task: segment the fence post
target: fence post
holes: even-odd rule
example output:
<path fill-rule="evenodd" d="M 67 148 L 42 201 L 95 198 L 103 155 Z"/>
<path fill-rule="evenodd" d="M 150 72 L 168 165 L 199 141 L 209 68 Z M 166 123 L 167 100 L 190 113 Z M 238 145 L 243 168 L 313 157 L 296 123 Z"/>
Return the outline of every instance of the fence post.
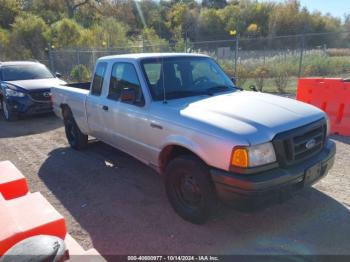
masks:
<path fill-rule="evenodd" d="M 263 53 L 263 61 L 265 67 L 266 64 L 266 47 L 264 44 Z"/>
<path fill-rule="evenodd" d="M 95 60 L 95 49 L 92 49 L 92 60 L 90 64 L 90 68 L 89 68 L 91 72 L 94 70 Z"/>
<path fill-rule="evenodd" d="M 82 81 L 81 78 L 81 71 L 80 62 L 79 49 L 76 49 L 77 60 L 78 72 L 78 77 L 80 82 Z"/>
<path fill-rule="evenodd" d="M 55 72 L 54 61 L 53 62 L 52 50 L 51 43 L 48 43 L 48 57 L 50 70 L 53 72 Z"/>
<path fill-rule="evenodd" d="M 300 78 L 302 74 L 302 70 L 303 58 L 304 54 L 305 42 L 305 36 L 306 35 L 302 34 L 301 39 L 301 45 L 300 56 L 299 67 L 298 78 Z"/>
<path fill-rule="evenodd" d="M 142 37 L 142 53 L 145 53 L 145 40 L 143 34 Z"/>
<path fill-rule="evenodd" d="M 239 46 L 239 42 L 240 34 L 238 33 L 236 38 L 235 53 L 235 61 L 234 68 L 235 74 L 235 78 L 237 78 L 237 62 L 238 56 Z"/>

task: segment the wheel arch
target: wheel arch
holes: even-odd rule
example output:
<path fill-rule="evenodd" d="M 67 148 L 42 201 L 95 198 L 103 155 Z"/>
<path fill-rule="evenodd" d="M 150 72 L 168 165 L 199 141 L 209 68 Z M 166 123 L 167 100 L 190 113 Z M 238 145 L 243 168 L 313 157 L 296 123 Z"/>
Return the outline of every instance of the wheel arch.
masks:
<path fill-rule="evenodd" d="M 173 159 L 181 155 L 192 155 L 194 156 L 204 163 L 207 164 L 205 160 L 197 153 L 196 154 L 196 150 L 188 146 L 182 145 L 184 144 L 173 143 L 169 143 L 163 147 L 159 155 L 158 162 L 158 163 L 160 174 L 164 174 L 165 169 L 169 162 Z"/>
<path fill-rule="evenodd" d="M 60 106 L 63 119 L 65 120 L 67 117 L 72 116 L 73 116 L 72 110 L 71 109 L 69 105 L 64 103 L 63 102 Z"/>

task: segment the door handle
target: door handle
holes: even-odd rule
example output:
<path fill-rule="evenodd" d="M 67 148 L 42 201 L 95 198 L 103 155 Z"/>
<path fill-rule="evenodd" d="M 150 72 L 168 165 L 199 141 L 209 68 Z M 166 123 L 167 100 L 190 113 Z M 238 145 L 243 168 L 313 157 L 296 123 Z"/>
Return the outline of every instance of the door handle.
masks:
<path fill-rule="evenodd" d="M 104 105 L 103 107 L 102 105 L 102 109 L 106 111 L 108 111 L 109 107 L 108 109 L 108 106 Z"/>
<path fill-rule="evenodd" d="M 150 125 L 152 128 L 163 129 L 163 127 L 157 123 L 153 122 L 152 121 Z"/>

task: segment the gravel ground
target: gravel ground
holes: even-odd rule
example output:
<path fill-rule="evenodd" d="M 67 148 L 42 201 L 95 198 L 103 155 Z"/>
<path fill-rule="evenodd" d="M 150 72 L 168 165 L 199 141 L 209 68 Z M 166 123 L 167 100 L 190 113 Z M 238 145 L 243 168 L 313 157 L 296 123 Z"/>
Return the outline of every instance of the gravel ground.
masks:
<path fill-rule="evenodd" d="M 168 204 L 161 178 L 153 170 L 127 155 L 100 142 L 92 141 L 87 150 L 80 152 L 71 150 L 67 144 L 61 122 L 53 116 L 46 116 L 20 120 L 16 122 L 9 123 L 0 118 L 0 160 L 10 160 L 21 170 L 28 180 L 31 191 L 40 191 L 60 213 L 65 216 L 69 233 L 86 249 L 94 247 L 102 254 L 260 254 L 350 254 L 350 159 L 348 154 L 350 149 L 350 138 L 333 137 L 337 144 L 337 153 L 335 165 L 330 174 L 313 188 L 302 191 L 285 203 L 272 206 L 262 210 L 248 213 L 238 211 L 222 205 L 214 218 L 204 225 L 198 226 L 186 222 L 177 216 Z"/>

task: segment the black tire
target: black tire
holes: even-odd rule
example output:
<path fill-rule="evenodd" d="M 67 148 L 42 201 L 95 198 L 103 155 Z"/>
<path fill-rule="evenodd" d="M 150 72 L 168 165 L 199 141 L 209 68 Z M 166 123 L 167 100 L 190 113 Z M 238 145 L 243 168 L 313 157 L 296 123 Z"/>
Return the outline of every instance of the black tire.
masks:
<path fill-rule="evenodd" d="M 86 148 L 88 141 L 88 136 L 82 133 L 75 121 L 74 118 L 71 113 L 67 114 L 64 119 L 65 131 L 67 139 L 71 147 L 76 150 L 81 150 L 85 148 Z"/>
<path fill-rule="evenodd" d="M 165 173 L 165 185 L 168 198 L 175 211 L 184 219 L 195 224 L 202 224 L 206 222 L 213 212 L 217 205 L 217 199 L 216 194 L 212 180 L 211 180 L 208 167 L 202 161 L 196 157 L 191 155 L 184 155 L 176 158 L 171 161 L 166 168 Z"/>
<path fill-rule="evenodd" d="M 17 114 L 16 114 L 10 110 L 8 105 L 5 99 L 1 99 L 1 107 L 3 116 L 6 121 L 14 121 L 18 119 L 18 118 Z"/>

